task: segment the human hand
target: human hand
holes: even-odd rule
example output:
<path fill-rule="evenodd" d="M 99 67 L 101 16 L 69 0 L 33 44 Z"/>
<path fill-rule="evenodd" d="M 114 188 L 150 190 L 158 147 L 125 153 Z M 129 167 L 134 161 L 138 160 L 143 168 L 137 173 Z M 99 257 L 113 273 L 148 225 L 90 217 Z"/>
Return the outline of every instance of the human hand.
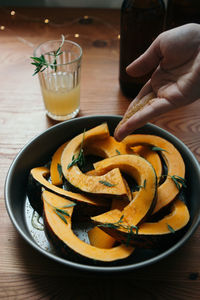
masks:
<path fill-rule="evenodd" d="M 150 79 L 141 90 L 138 95 L 132 102 L 128 108 L 120 125 L 116 129 L 114 135 L 117 140 L 120 141 L 134 130 L 142 126 L 154 117 L 178 107 L 192 103 L 200 98 L 200 25 L 196 24 L 188 24 L 168 31 L 164 32 L 158 36 L 144 54 L 130 64 L 127 68 L 127 73 L 134 77 L 140 77 L 153 70 L 154 71 Z M 153 99 L 138 110 L 130 118 L 129 116 L 134 108 L 140 101 L 144 97 L 149 94 L 151 92 L 150 96 L 154 95 Z"/>

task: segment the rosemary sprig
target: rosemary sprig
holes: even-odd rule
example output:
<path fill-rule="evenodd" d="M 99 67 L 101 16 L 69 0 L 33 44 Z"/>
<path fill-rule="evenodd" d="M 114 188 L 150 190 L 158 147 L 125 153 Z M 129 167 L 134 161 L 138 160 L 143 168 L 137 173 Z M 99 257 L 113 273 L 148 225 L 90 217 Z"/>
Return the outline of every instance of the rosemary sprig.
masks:
<path fill-rule="evenodd" d="M 173 181 L 179 191 L 180 191 L 182 186 L 185 188 L 187 188 L 186 181 L 185 179 L 177 175 L 161 175 L 161 177 L 170 177 Z"/>
<path fill-rule="evenodd" d="M 57 57 L 62 54 L 61 49 L 64 43 L 65 39 L 64 35 L 61 35 L 62 39 L 61 43 L 59 47 L 56 51 L 51 51 L 53 52 L 49 54 L 55 57 L 54 58 L 53 64 L 48 63 L 43 54 L 39 57 L 29 57 L 34 61 L 31 64 L 35 66 L 35 70 L 33 74 L 33 76 L 37 74 L 38 72 L 42 72 L 49 67 L 55 71 L 56 73 L 57 69 Z"/>
<path fill-rule="evenodd" d="M 127 239 L 125 244 L 127 245 L 125 246 L 129 246 L 131 239 L 134 234 L 133 229 L 137 230 L 136 231 L 135 233 L 137 236 L 139 229 L 137 226 L 131 225 L 131 226 L 123 224 L 123 220 L 124 216 L 122 215 L 118 221 L 113 223 L 107 223 L 96 225 L 99 227 L 103 227 L 107 228 L 118 229 L 122 228 L 127 230 L 128 232 Z"/>
<path fill-rule="evenodd" d="M 81 144 L 80 150 L 76 159 L 74 154 L 72 157 L 72 161 L 68 164 L 67 169 L 68 169 L 77 164 L 78 164 L 79 167 L 83 167 L 85 164 L 85 159 L 84 155 L 83 146 L 85 134 L 85 130 L 84 128 L 83 136 Z"/>
<path fill-rule="evenodd" d="M 115 229 L 120 227 L 120 226 L 123 221 L 124 216 L 122 215 L 118 221 L 113 223 L 106 223 L 97 225 L 97 227 L 102 227 L 111 228 Z"/>
<path fill-rule="evenodd" d="M 112 184 L 107 181 L 100 180 L 99 183 L 100 183 L 106 186 L 111 187 L 115 186 L 117 184 Z"/>

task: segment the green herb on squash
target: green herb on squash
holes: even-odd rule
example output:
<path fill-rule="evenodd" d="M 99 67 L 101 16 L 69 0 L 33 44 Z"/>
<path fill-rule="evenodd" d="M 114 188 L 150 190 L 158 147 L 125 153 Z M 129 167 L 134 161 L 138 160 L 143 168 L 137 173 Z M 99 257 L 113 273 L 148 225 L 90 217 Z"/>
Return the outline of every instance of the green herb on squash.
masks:
<path fill-rule="evenodd" d="M 62 171 L 62 168 L 60 164 L 58 162 L 57 167 L 59 174 L 59 175 L 61 179 L 63 175 Z"/>
<path fill-rule="evenodd" d="M 154 146 L 150 149 L 153 151 L 157 151 L 155 152 L 162 151 L 166 151 L 166 152 L 168 151 L 164 149 L 159 147 Z"/>
<path fill-rule="evenodd" d="M 116 148 L 116 153 L 119 155 L 121 155 L 120 151 L 117 149 Z"/>
<path fill-rule="evenodd" d="M 106 186 L 111 187 L 115 186 L 115 184 L 112 184 L 107 181 L 100 180 L 99 183 L 100 183 Z"/>
<path fill-rule="evenodd" d="M 60 212 L 59 209 L 55 208 L 54 210 L 57 215 L 67 224 L 68 224 L 66 219 L 63 214 L 63 213 Z"/>
<path fill-rule="evenodd" d="M 82 142 L 81 143 L 80 151 L 79 152 L 77 157 L 76 159 L 74 154 L 72 157 L 72 159 L 71 163 L 68 164 L 67 169 L 68 169 L 77 164 L 78 164 L 79 167 L 83 167 L 85 164 L 85 160 L 83 148 L 83 144 L 85 135 L 85 129 L 84 129 Z"/>
<path fill-rule="evenodd" d="M 174 234 L 175 232 L 175 231 L 168 223 L 167 226 L 170 232 Z"/>

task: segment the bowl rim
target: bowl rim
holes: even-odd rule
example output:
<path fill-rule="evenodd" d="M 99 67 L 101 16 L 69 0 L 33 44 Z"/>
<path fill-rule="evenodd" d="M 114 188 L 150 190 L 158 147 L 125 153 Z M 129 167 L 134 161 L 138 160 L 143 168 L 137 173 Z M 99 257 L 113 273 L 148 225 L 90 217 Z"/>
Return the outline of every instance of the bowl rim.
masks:
<path fill-rule="evenodd" d="M 29 146 L 44 134 L 47 134 L 55 128 L 60 127 L 67 126 L 66 123 L 77 122 L 80 120 L 99 119 L 105 118 L 106 119 L 120 119 L 119 120 L 123 117 L 119 115 L 93 115 L 89 116 L 84 116 L 62 122 L 54 125 L 48 128 L 37 135 L 26 143 L 21 149 L 15 157 L 12 162 L 8 170 L 5 181 L 4 190 L 4 194 L 6 209 L 12 223 L 18 232 L 27 243 L 45 256 L 63 265 L 82 271 L 86 271 L 102 273 L 107 273 L 127 271 L 137 269 L 148 266 L 157 262 L 167 257 L 180 248 L 192 235 L 196 230 L 200 223 L 200 214 L 196 219 L 195 223 L 190 227 L 181 239 L 168 249 L 152 258 L 145 260 L 141 262 L 131 264 L 114 266 L 102 266 L 88 265 L 83 263 L 79 263 L 68 260 L 46 251 L 39 246 L 33 239 L 26 234 L 18 223 L 12 210 L 11 205 L 12 200 L 9 197 L 10 182 L 18 159 Z M 175 140 L 190 156 L 197 168 L 200 177 L 200 167 L 198 162 L 196 158 L 192 152 L 181 140 L 171 133 L 164 129 L 156 125 L 151 123 L 145 124 L 149 126 L 154 130 L 158 130 L 171 139 Z"/>

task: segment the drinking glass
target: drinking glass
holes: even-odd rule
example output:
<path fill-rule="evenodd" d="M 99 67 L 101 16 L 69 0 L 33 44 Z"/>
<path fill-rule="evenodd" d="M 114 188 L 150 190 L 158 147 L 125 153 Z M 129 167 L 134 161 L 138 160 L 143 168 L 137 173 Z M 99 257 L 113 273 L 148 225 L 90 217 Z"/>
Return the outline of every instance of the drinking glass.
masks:
<path fill-rule="evenodd" d="M 76 43 L 67 39 L 64 42 L 59 52 L 58 50 L 61 44 L 61 40 L 52 40 L 43 43 L 38 46 L 34 51 L 34 57 L 39 57 L 43 56 L 49 67 L 44 66 L 38 74 L 42 94 L 47 115 L 51 118 L 55 120 L 62 121 L 73 118 L 79 113 L 80 103 L 80 74 L 81 68 L 82 48 Z M 57 51 L 59 55 L 55 55 Z"/>

